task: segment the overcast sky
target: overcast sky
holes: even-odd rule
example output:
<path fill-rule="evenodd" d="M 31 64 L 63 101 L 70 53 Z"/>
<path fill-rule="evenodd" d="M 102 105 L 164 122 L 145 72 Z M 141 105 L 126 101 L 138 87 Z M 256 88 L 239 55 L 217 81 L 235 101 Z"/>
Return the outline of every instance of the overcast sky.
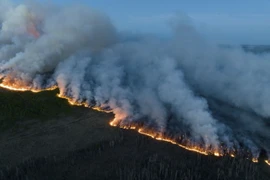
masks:
<path fill-rule="evenodd" d="M 81 3 L 99 10 L 109 15 L 118 28 L 118 29 L 123 30 L 147 32 L 152 32 L 160 34 L 165 34 L 169 33 L 169 29 L 167 23 L 171 16 L 179 13 L 188 15 L 201 33 L 205 35 L 209 39 L 221 43 L 246 44 L 270 44 L 270 0 L 203 0 L 150 0 L 40 0 L 46 2 L 52 2 L 60 4 Z M 15 0 L 20 2 L 21 0 Z"/>

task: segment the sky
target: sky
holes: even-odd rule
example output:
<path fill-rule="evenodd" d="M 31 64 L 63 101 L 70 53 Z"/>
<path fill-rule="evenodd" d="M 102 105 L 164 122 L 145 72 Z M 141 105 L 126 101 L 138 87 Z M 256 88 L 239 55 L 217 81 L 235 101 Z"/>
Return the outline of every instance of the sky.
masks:
<path fill-rule="evenodd" d="M 196 0 L 133 0 L 134 1 L 128 0 L 38 0 L 45 2 L 51 2 L 59 4 L 67 4 L 78 3 L 86 5 L 105 13 L 110 17 L 118 29 L 125 31 L 140 32 L 153 33 L 165 35 L 170 32 L 168 22 L 172 16 L 182 14 L 190 17 L 194 25 L 203 36 L 212 41 L 227 44 L 270 44 L 270 0 L 206 0 L 202 1 Z M 19 2 L 23 0 L 12 0 Z"/>

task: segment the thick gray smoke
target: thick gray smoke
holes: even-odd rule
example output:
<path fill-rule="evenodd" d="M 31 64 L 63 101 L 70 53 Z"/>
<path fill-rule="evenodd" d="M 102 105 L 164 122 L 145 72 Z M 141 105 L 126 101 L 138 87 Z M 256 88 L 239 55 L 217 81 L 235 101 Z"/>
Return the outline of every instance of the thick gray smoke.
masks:
<path fill-rule="evenodd" d="M 8 1 L 0 1 L 0 78 L 3 84 L 15 87 L 25 87 L 35 89 L 47 88 L 56 85 L 60 88 L 60 94 L 69 97 L 75 102 L 85 102 L 91 106 L 96 106 L 106 109 L 110 109 L 115 115 L 115 119 L 119 124 L 142 123 L 146 126 L 151 126 L 161 133 L 170 132 L 178 135 L 187 134 L 192 141 L 202 143 L 206 148 L 218 149 L 222 143 L 229 149 L 242 147 L 247 148 L 256 156 L 261 147 L 270 152 L 269 141 L 270 135 L 269 131 L 270 125 L 268 119 L 270 115 L 270 55 L 255 55 L 245 52 L 240 49 L 223 49 L 205 42 L 192 26 L 186 18 L 174 19 L 171 24 L 173 30 L 171 39 L 164 40 L 143 35 L 135 37 L 121 34 L 116 29 L 107 16 L 91 9 L 80 6 L 66 7 L 53 7 L 35 4 L 25 4 L 15 5 Z"/>

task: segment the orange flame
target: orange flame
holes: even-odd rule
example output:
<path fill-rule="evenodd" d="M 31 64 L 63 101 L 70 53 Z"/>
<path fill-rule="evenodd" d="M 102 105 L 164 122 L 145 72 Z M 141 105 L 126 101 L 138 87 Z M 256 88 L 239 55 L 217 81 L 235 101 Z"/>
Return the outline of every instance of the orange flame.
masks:
<path fill-rule="evenodd" d="M 167 142 L 178 146 L 189 151 L 190 151 L 205 155 L 213 155 L 219 157 L 225 156 L 224 155 L 224 154 L 220 152 L 218 151 L 220 150 L 214 150 L 203 148 L 202 147 L 191 144 L 181 144 L 174 140 L 164 136 L 162 134 L 153 132 L 145 129 L 143 128 L 139 128 L 135 125 L 127 125 L 121 126 L 118 121 L 112 120 L 110 123 L 111 126 L 117 127 L 117 126 L 123 129 L 129 129 L 136 130 L 141 134 L 148 136 L 156 140 L 161 141 Z M 227 154 L 233 158 L 236 156 L 233 151 Z M 258 158 L 253 157 L 251 162 L 258 163 Z M 265 163 L 270 166 L 270 162 L 269 160 L 265 160 Z"/>
<path fill-rule="evenodd" d="M 60 94 L 57 94 L 57 97 L 64 99 L 66 99 L 70 105 L 76 106 L 80 106 L 89 107 L 87 103 L 82 102 L 80 103 L 81 102 L 76 102 L 68 97 L 64 95 Z"/>
<path fill-rule="evenodd" d="M 66 99 L 70 105 L 77 106 L 79 106 L 90 107 L 88 103 L 86 102 L 78 102 L 73 100 L 67 96 L 64 95 L 60 93 L 61 94 L 57 94 L 57 97 L 64 99 Z M 96 106 L 91 107 L 92 109 L 97 111 L 109 113 L 113 111 L 111 111 L 102 109 L 103 108 Z"/>
<path fill-rule="evenodd" d="M 214 152 L 210 150 L 206 150 L 198 146 L 192 145 L 184 145 L 179 143 L 174 140 L 167 137 L 165 137 L 161 134 L 159 133 L 152 132 L 143 128 L 139 128 L 139 130 L 135 125 L 127 126 L 120 126 L 114 120 L 110 122 L 110 125 L 116 127 L 118 126 L 123 129 L 128 129 L 137 130 L 141 134 L 148 136 L 159 141 L 164 141 L 178 146 L 190 151 L 196 152 L 204 155 L 208 155 L 212 154 L 216 156 L 222 156 L 222 154 L 220 152 L 216 151 Z"/>
<path fill-rule="evenodd" d="M 252 162 L 257 163 L 258 163 L 258 158 L 252 158 Z"/>
<path fill-rule="evenodd" d="M 217 150 L 209 149 L 194 145 L 191 143 L 181 144 L 177 142 L 177 141 L 163 135 L 163 134 L 148 130 L 144 128 L 140 128 L 136 125 L 119 125 L 119 120 L 113 119 L 110 123 L 110 125 L 115 127 L 119 127 L 123 129 L 130 129 L 138 131 L 139 133 L 150 137 L 156 140 L 160 141 L 164 141 L 178 146 L 187 150 L 191 151 L 205 155 L 213 155 L 219 157 L 225 155 Z M 57 86 L 50 87 L 46 89 L 33 89 L 30 87 L 18 87 L 18 85 L 9 84 L 6 82 L 1 82 L 0 87 L 10 90 L 15 91 L 30 91 L 35 93 L 39 92 L 44 91 L 54 90 L 58 88 Z M 71 105 L 90 107 L 86 102 L 77 102 L 66 96 L 62 94 L 57 94 L 58 97 L 66 99 L 69 103 Z M 91 107 L 92 109 L 104 112 L 109 113 L 112 111 L 107 111 L 103 109 L 101 108 L 103 107 L 98 107 L 94 106 L 96 107 Z M 252 162 L 257 163 L 258 162 L 258 158 L 252 158 Z M 270 167 L 270 160 L 265 160 L 265 163 L 269 165 Z M 234 153 L 230 152 L 229 154 L 231 157 L 235 157 Z"/>
<path fill-rule="evenodd" d="M 57 86 L 53 86 L 45 89 L 34 89 L 30 87 L 15 87 L 3 84 L 0 84 L 0 87 L 13 91 L 19 91 L 23 92 L 30 91 L 34 93 L 36 93 L 44 91 L 48 91 L 57 89 Z"/>

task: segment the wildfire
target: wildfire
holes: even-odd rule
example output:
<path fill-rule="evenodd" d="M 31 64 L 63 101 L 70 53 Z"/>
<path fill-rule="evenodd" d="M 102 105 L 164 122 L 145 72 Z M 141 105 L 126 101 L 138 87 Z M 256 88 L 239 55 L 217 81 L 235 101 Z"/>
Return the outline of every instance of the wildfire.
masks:
<path fill-rule="evenodd" d="M 79 103 L 81 102 L 76 102 L 74 101 L 70 98 L 66 96 L 61 94 L 57 94 L 57 97 L 64 99 L 66 99 L 70 105 L 76 106 L 80 106 L 89 107 L 89 105 L 87 103 L 83 102 Z"/>
<path fill-rule="evenodd" d="M 138 131 L 139 133 L 150 137 L 159 141 L 164 141 L 175 145 L 179 145 L 178 146 L 190 151 L 196 152 L 204 155 L 209 155 L 209 153 L 203 149 L 198 146 L 186 146 L 176 142 L 176 141 L 173 140 L 165 137 L 162 137 L 162 135 L 155 135 L 154 133 L 148 132 L 145 130 L 141 128 Z"/>
<path fill-rule="evenodd" d="M 209 149 L 202 148 L 202 147 L 191 144 L 182 144 L 178 142 L 175 140 L 171 139 L 168 137 L 166 137 L 160 133 L 157 133 L 153 131 L 149 131 L 149 130 L 143 128 L 139 128 L 135 125 L 129 125 L 131 126 L 125 125 L 123 126 L 118 124 L 116 120 L 112 120 L 110 123 L 111 126 L 115 127 L 119 127 L 123 129 L 128 129 L 135 130 L 139 131 L 137 132 L 143 135 L 148 136 L 156 140 L 161 141 L 167 142 L 178 146 L 189 151 L 190 151 L 205 155 L 213 155 L 219 157 L 224 156 L 224 154 L 216 150 L 216 151 Z M 234 158 L 236 156 L 235 153 L 236 152 L 228 152 L 228 155 Z M 258 163 L 258 158 L 252 158 L 252 162 L 257 163 Z M 265 160 L 265 163 L 270 166 L 270 162 L 269 160 Z"/>
<path fill-rule="evenodd" d="M 75 101 L 71 98 L 60 93 L 61 94 L 57 94 L 57 97 L 64 99 L 66 99 L 70 105 L 75 106 L 83 106 L 88 108 L 90 107 L 94 110 L 102 112 L 110 113 L 111 111 L 103 109 L 102 107 L 94 106 L 91 107 L 87 102 L 79 102 Z"/>
<path fill-rule="evenodd" d="M 252 158 L 252 162 L 257 163 L 258 163 L 258 158 Z"/>
<path fill-rule="evenodd" d="M 205 155 L 213 155 L 219 157 L 225 155 L 222 153 L 218 151 L 220 150 L 216 150 L 204 148 L 193 144 L 194 143 L 185 142 L 185 144 L 180 143 L 173 139 L 169 137 L 166 137 L 164 134 L 149 130 L 141 127 L 140 129 L 136 124 L 130 125 L 123 125 L 119 124 L 119 120 L 113 119 L 110 123 L 110 125 L 115 127 L 119 127 L 123 129 L 129 129 L 138 131 L 138 133 L 148 136 L 156 140 L 161 141 L 167 142 L 178 146 L 184 149 L 198 153 Z M 50 87 L 46 89 L 33 89 L 30 87 L 19 87 L 6 84 L 2 82 L 2 84 L 0 84 L 0 87 L 10 90 L 15 91 L 30 91 L 36 93 L 43 91 L 45 91 L 54 90 L 58 88 L 57 86 Z M 68 101 L 70 105 L 82 106 L 86 107 L 90 107 L 87 103 L 88 102 L 77 102 L 66 96 L 62 94 L 61 94 L 56 95 L 60 98 L 64 98 Z M 95 107 L 91 107 L 91 108 L 97 111 L 100 111 L 108 113 L 112 112 L 101 107 L 93 106 Z M 258 158 L 251 158 L 254 163 L 258 163 Z M 235 157 L 235 154 L 231 152 L 229 153 L 228 151 L 228 153 L 231 157 Z M 265 163 L 270 166 L 270 160 L 265 160 Z"/>
<path fill-rule="evenodd" d="M 223 155 L 218 152 L 214 152 L 214 156 L 220 157 L 221 156 Z"/>
<path fill-rule="evenodd" d="M 146 130 L 147 129 L 140 128 L 138 129 L 135 125 L 127 126 L 122 126 L 120 125 L 119 127 L 123 129 L 129 129 L 136 130 L 141 134 L 148 136 L 159 141 L 164 141 L 178 146 L 187 150 L 199 153 L 205 155 L 214 154 L 216 156 L 221 156 L 221 154 L 217 152 L 213 152 L 207 151 L 202 148 L 198 146 L 187 146 L 179 143 L 174 140 L 171 139 L 163 136 L 164 135 L 160 134 Z M 116 127 L 119 125 L 117 124 L 114 120 L 110 122 L 110 125 Z"/>
<path fill-rule="evenodd" d="M 19 91 L 23 92 L 30 91 L 34 93 L 36 93 L 44 91 L 48 91 L 57 89 L 57 86 L 53 86 L 45 89 L 33 89 L 30 87 L 15 87 L 3 84 L 0 84 L 0 87 L 13 91 Z"/>
<path fill-rule="evenodd" d="M 117 125 L 113 123 L 115 122 L 111 121 L 109 124 L 114 127 L 117 127 Z"/>
<path fill-rule="evenodd" d="M 101 107 L 95 106 L 90 108 L 93 108 L 91 109 L 101 112 L 111 113 L 113 111 L 109 110 L 105 110 L 105 109 Z"/>

